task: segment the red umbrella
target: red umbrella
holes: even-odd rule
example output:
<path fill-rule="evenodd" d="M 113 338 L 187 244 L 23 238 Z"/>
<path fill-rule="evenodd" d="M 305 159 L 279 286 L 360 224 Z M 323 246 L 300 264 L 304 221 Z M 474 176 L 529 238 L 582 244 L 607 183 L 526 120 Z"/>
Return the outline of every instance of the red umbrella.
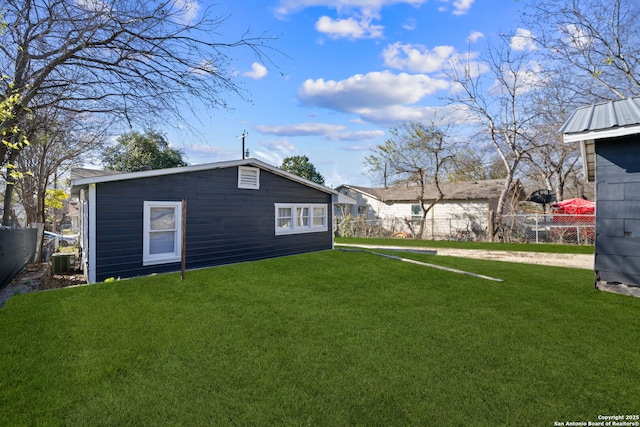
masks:
<path fill-rule="evenodd" d="M 551 206 L 555 213 L 564 214 L 593 215 L 595 211 L 595 203 L 591 201 L 583 199 L 577 198 L 562 201 Z"/>

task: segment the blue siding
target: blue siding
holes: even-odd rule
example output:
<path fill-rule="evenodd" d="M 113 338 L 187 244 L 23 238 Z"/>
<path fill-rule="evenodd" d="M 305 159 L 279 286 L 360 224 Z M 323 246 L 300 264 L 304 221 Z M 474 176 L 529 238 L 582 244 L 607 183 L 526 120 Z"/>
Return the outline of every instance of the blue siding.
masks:
<path fill-rule="evenodd" d="M 633 286 L 640 286 L 640 135 L 635 135 L 605 140 L 597 140 L 595 145 L 597 200 L 596 215 L 595 268 L 598 279 L 607 282 L 618 282 Z"/>
<path fill-rule="evenodd" d="M 237 167 L 224 168 L 96 184 L 96 280 L 101 281 L 109 277 L 128 277 L 180 270 L 180 263 L 144 266 L 142 261 L 143 245 L 143 201 L 174 201 L 187 200 L 186 252 L 188 269 L 233 263 L 328 249 L 332 248 L 332 231 L 311 233 L 279 236 L 275 236 L 275 203 L 322 203 L 328 206 L 328 224 L 332 224 L 331 195 L 264 170 L 260 171 L 260 190 L 238 189 Z"/>

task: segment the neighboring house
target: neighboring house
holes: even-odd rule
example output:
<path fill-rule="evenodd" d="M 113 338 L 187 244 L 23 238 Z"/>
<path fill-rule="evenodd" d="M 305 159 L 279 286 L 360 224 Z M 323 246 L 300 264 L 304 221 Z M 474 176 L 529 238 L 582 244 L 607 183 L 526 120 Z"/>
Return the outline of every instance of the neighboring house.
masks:
<path fill-rule="evenodd" d="M 488 225 L 489 213 L 497 208 L 498 200 L 506 182 L 500 179 L 468 182 L 446 183 L 441 186 L 445 197 L 427 213 L 424 238 L 439 238 L 464 230 L 477 232 L 486 231 Z M 346 185 L 341 185 L 337 190 L 355 200 L 357 204 L 344 214 L 367 220 L 382 220 L 385 227 L 394 227 L 393 232 L 410 232 L 407 222 L 416 222 L 423 216 L 419 200 L 420 188 L 415 186 L 402 186 L 375 188 Z M 516 201 L 524 200 L 526 196 L 520 182 L 516 181 L 510 193 L 510 199 L 506 204 L 505 214 L 509 211 L 509 207 Z M 427 204 L 438 197 L 436 187 L 428 186 L 425 193 L 425 200 Z"/>
<path fill-rule="evenodd" d="M 73 232 L 78 232 L 80 224 L 79 211 L 79 201 L 76 197 L 72 199 L 68 199 L 64 201 L 65 220 L 63 223 L 61 228 L 69 228 Z"/>
<path fill-rule="evenodd" d="M 81 259 L 88 282 L 102 281 L 111 277 L 129 277 L 181 270 L 182 238 L 186 238 L 186 268 L 191 269 L 324 250 L 333 249 L 333 203 L 350 201 L 336 191 L 288 173 L 255 159 L 242 160 L 166 169 L 117 174 L 83 170 L 72 170 L 71 193 L 80 199 Z M 186 201 L 186 215 L 183 216 L 182 200 Z"/>
<path fill-rule="evenodd" d="M 565 143 L 580 142 L 585 172 L 588 182 L 596 182 L 596 221 L 595 260 L 594 267 L 596 288 L 624 294 L 640 296 L 640 98 L 630 98 L 578 108 L 560 130 Z"/>

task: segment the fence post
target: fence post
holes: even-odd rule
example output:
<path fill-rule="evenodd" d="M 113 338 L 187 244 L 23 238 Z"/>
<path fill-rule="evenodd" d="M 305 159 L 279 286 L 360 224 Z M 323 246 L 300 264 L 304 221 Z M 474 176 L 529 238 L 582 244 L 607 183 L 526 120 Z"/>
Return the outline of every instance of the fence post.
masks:
<path fill-rule="evenodd" d="M 536 243 L 539 243 L 539 215 L 537 214 L 535 214 L 535 222 L 536 230 L 535 234 L 536 238 Z"/>

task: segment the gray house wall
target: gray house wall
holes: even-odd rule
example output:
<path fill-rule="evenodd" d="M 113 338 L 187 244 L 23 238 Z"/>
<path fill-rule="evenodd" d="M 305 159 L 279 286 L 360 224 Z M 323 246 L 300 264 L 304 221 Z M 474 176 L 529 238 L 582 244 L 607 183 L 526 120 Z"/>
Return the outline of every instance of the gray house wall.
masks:
<path fill-rule="evenodd" d="M 595 269 L 597 281 L 616 282 L 632 286 L 640 286 L 640 197 L 640 134 L 615 138 L 597 140 L 595 144 L 596 192 L 597 196 L 596 213 Z"/>
<path fill-rule="evenodd" d="M 333 242 L 331 226 L 333 222 L 331 205 L 332 195 L 261 169 L 260 174 L 260 189 L 238 189 L 238 167 L 224 168 L 101 183 L 96 184 L 96 236 L 89 236 L 95 238 L 96 280 L 102 281 L 110 277 L 128 277 L 180 270 L 180 263 L 143 266 L 143 211 L 145 201 L 187 201 L 186 228 L 186 265 L 188 269 L 226 264 L 315 251 L 331 249 Z M 286 235 L 275 235 L 275 203 L 321 203 L 327 205 L 329 231 Z"/>

